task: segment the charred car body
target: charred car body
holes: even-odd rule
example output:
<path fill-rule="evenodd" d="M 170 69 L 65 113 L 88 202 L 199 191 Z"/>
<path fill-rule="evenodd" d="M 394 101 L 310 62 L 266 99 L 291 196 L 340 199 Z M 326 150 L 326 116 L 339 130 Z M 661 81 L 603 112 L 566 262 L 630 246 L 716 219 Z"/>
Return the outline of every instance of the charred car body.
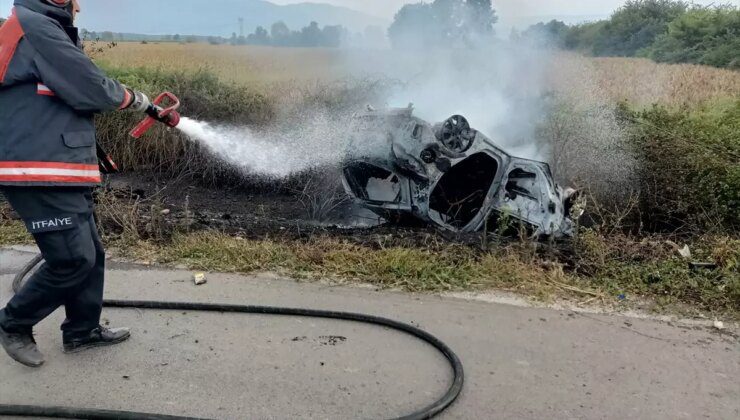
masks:
<path fill-rule="evenodd" d="M 564 236 L 572 234 L 573 226 L 570 212 L 576 198 L 576 191 L 563 189 L 555 183 L 548 164 L 511 156 L 478 131 L 472 129 L 464 117 L 456 115 L 434 126 L 413 115 L 413 106 L 407 108 L 382 110 L 369 108 L 367 112 L 357 116 L 352 130 L 350 147 L 343 169 L 343 182 L 346 192 L 359 204 L 388 220 L 403 220 L 412 217 L 451 231 L 470 232 L 480 230 L 489 222 L 489 229 L 496 229 L 491 223 L 501 223 L 502 219 L 522 221 L 537 236 Z"/>

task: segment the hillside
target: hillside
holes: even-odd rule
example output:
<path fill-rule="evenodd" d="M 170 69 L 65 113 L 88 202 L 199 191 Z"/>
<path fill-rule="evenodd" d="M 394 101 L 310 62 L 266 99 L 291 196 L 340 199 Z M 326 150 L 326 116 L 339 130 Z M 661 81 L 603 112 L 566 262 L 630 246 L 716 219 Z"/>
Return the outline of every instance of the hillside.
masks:
<path fill-rule="evenodd" d="M 245 34 L 253 32 L 258 25 L 268 28 L 277 21 L 283 21 L 291 28 L 300 28 L 307 25 L 312 21 L 316 21 L 323 25 L 342 25 L 352 30 L 361 31 L 370 25 L 386 26 L 389 22 L 383 19 L 350 9 L 326 4 L 304 3 L 283 6 L 260 0 L 213 0 L 206 2 L 195 0 L 129 0 L 125 1 L 113 0 L 97 0 L 84 2 L 78 25 L 91 31 L 105 31 L 150 34 L 183 34 L 229 36 L 234 32 L 239 33 L 238 18 L 243 18 Z M 11 8 L 12 0 L 0 0 L 0 15 L 6 15 Z"/>

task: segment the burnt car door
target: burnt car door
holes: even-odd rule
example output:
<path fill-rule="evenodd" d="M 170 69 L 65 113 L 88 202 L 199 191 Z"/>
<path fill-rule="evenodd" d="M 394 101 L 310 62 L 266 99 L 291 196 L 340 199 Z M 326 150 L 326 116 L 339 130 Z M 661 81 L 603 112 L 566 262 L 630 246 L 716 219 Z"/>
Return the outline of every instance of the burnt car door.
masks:
<path fill-rule="evenodd" d="M 495 207 L 500 214 L 507 215 L 527 223 L 535 228 L 535 235 L 551 235 L 567 231 L 571 226 L 563 226 L 566 222 L 563 195 L 562 189 L 555 184 L 549 167 L 546 163 L 512 157 L 504 176 L 499 193 L 499 199 Z"/>

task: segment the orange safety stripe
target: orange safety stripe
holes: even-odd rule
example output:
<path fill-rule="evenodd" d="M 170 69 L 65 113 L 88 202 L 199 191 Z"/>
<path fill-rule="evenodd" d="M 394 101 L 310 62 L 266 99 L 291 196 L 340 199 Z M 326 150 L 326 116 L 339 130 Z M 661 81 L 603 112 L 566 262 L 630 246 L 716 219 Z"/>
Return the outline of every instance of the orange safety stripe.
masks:
<path fill-rule="evenodd" d="M 0 161 L 0 168 L 46 168 L 59 169 L 82 170 L 94 170 L 98 168 L 98 166 L 94 164 L 80 164 L 57 162 L 20 161 L 6 161 L 4 162 Z"/>
<path fill-rule="evenodd" d="M 11 61 L 15 54 L 17 47 L 24 35 L 24 33 L 19 21 L 13 9 L 13 11 L 10 17 L 0 28 L 0 85 L 4 82 L 5 76 Z"/>

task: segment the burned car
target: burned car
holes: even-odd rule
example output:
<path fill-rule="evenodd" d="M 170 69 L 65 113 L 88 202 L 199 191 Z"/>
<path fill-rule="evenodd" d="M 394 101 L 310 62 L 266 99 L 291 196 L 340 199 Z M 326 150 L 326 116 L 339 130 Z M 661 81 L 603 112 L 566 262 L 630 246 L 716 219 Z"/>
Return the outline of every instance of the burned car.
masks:
<path fill-rule="evenodd" d="M 378 110 L 371 109 L 355 117 L 349 149 L 343 167 L 343 182 L 345 190 L 356 202 L 383 218 L 393 221 L 400 221 L 412 217 L 450 231 L 469 232 L 481 230 L 485 225 L 491 230 L 504 221 L 521 221 L 533 235 L 557 237 L 571 235 L 574 224 L 569 214 L 577 196 L 574 190 L 565 190 L 555 183 L 548 164 L 512 156 L 494 144 L 488 137 L 471 128 L 464 116 L 456 115 L 439 124 L 432 125 L 413 115 L 413 105 L 407 108 Z"/>

